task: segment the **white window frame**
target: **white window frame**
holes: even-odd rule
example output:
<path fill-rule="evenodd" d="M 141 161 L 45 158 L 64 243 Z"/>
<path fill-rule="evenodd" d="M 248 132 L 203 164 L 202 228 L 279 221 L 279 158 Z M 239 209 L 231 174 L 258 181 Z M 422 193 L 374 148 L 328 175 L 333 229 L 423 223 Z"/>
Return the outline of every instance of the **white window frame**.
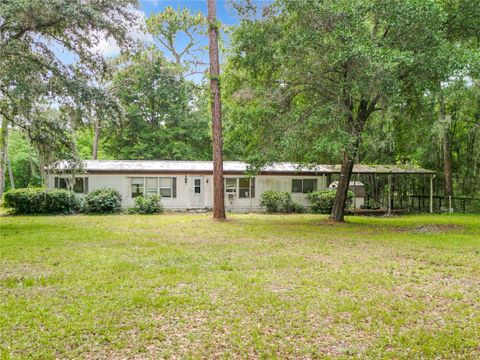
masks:
<path fill-rule="evenodd" d="M 307 194 L 310 192 L 305 192 L 304 189 L 304 182 L 305 180 L 310 181 L 314 181 L 314 187 L 312 191 L 313 192 L 318 191 L 318 179 L 316 178 L 293 178 L 292 181 L 291 192 L 297 194 Z M 293 185 L 294 181 L 301 181 L 301 191 L 293 191 Z"/>
<path fill-rule="evenodd" d="M 144 181 L 145 182 L 144 191 L 145 196 L 154 195 L 154 194 L 158 195 L 159 191 L 159 179 L 155 177 L 146 177 Z M 156 186 L 152 187 L 146 184 L 150 181 L 153 180 L 155 181 L 155 185 Z M 152 192 L 148 191 L 152 189 L 154 189 L 154 191 Z"/>
<path fill-rule="evenodd" d="M 237 179 L 235 178 L 224 178 L 224 185 L 225 193 L 225 197 L 228 197 L 228 194 L 233 194 L 235 198 L 236 196 L 237 198 L 237 187 L 238 189 Z M 235 184 L 234 186 L 235 187 L 227 186 L 227 179 L 231 184 L 232 180 L 236 183 Z"/>
<path fill-rule="evenodd" d="M 255 177 L 234 177 L 236 178 L 228 177 L 224 178 L 225 197 L 228 197 L 228 194 L 234 194 L 235 199 L 236 198 L 243 199 L 248 199 L 255 198 L 256 193 L 255 188 Z M 241 198 L 240 193 L 240 179 L 248 179 L 249 181 L 248 193 L 249 195 L 248 197 L 242 196 Z M 227 180 L 234 180 L 235 182 L 235 187 L 233 187 L 227 188 Z M 254 193 L 252 197 L 252 189 L 254 189 L 253 193 Z M 243 190 L 246 187 L 242 187 Z"/>
<path fill-rule="evenodd" d="M 130 189 L 129 193 L 131 198 L 136 198 L 133 195 L 133 179 L 143 179 L 142 188 L 142 193 L 136 196 L 147 196 L 155 194 L 163 197 L 161 198 L 176 198 L 176 177 L 130 177 L 130 184 L 129 182 Z M 155 192 L 149 192 L 147 188 L 147 182 L 152 179 L 155 179 Z M 168 179 L 170 182 L 169 186 L 161 186 L 162 179 Z M 161 195 L 161 189 L 162 190 L 169 189 L 170 194 L 169 196 Z M 150 187 L 150 190 L 154 188 Z"/>
<path fill-rule="evenodd" d="M 159 177 L 158 180 L 158 194 L 162 196 L 162 198 L 173 198 L 174 193 L 173 188 L 173 182 L 174 182 L 172 177 Z M 162 179 L 167 179 L 170 181 L 170 185 L 168 186 L 163 186 L 161 185 Z M 165 196 L 161 194 L 161 190 L 166 190 L 164 189 L 170 190 L 170 194 L 169 196 Z"/>

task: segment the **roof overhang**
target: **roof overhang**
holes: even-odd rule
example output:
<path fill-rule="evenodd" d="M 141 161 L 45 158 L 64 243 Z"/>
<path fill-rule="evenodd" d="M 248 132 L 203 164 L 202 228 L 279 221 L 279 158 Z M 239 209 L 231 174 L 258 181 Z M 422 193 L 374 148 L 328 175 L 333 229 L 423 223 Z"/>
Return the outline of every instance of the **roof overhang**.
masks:
<path fill-rule="evenodd" d="M 210 161 L 154 161 L 132 160 L 86 160 L 82 162 L 81 170 L 86 174 L 111 175 L 117 174 L 128 175 L 142 174 L 155 175 L 186 175 L 190 174 L 195 175 L 211 175 L 213 172 L 213 163 Z M 274 163 L 264 167 L 257 175 L 286 176 L 318 176 L 332 174 L 340 174 L 341 165 L 316 165 L 306 166 L 301 164 L 291 163 Z M 393 174 L 398 175 L 402 174 L 433 175 L 434 171 L 411 166 L 395 165 L 374 165 L 356 164 L 353 169 L 353 174 Z M 224 175 L 245 175 L 249 170 L 249 164 L 237 161 L 224 161 Z M 59 173 L 69 171 L 69 166 L 67 162 L 60 162 L 49 169 Z"/>

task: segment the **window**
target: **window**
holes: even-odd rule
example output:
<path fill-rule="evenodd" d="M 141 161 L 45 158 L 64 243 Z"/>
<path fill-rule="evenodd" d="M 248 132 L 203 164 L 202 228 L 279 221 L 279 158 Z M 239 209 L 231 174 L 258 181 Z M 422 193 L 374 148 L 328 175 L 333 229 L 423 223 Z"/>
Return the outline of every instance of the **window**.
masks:
<path fill-rule="evenodd" d="M 194 193 L 196 194 L 200 194 L 201 192 L 201 179 L 195 179 L 194 182 Z"/>
<path fill-rule="evenodd" d="M 317 190 L 317 179 L 292 179 L 292 192 L 295 193 L 309 193 L 313 192 Z"/>
<path fill-rule="evenodd" d="M 138 197 L 139 196 L 143 196 L 144 192 L 144 178 L 131 178 L 131 192 L 132 198 Z"/>
<path fill-rule="evenodd" d="M 236 190 L 237 184 L 237 179 L 235 178 L 226 178 L 225 181 L 225 191 L 227 194 L 232 193 L 232 194 L 236 194 L 237 188 Z"/>
<path fill-rule="evenodd" d="M 239 197 L 242 198 L 254 198 L 255 196 L 255 179 L 253 178 L 240 178 L 238 179 L 239 185 Z"/>
<path fill-rule="evenodd" d="M 293 179 L 292 182 L 292 192 L 295 193 L 301 193 L 303 192 L 302 187 L 303 189 L 303 183 L 301 179 Z"/>
<path fill-rule="evenodd" d="M 73 186 L 71 185 L 72 179 L 70 178 L 59 177 L 55 177 L 54 181 L 55 181 L 54 187 L 58 189 L 70 189 L 74 191 L 76 193 L 88 193 L 88 178 L 86 177 L 75 177 L 75 182 L 74 180 Z"/>
<path fill-rule="evenodd" d="M 158 194 L 158 179 L 156 178 L 145 178 L 146 182 L 146 196 Z"/>
<path fill-rule="evenodd" d="M 225 190 L 226 194 L 238 194 L 238 198 L 255 198 L 255 178 L 225 178 Z"/>
<path fill-rule="evenodd" d="M 304 179 L 303 182 L 303 193 L 310 193 L 317 190 L 317 180 L 315 179 Z"/>
<path fill-rule="evenodd" d="M 158 194 L 163 197 L 170 198 L 176 198 L 176 178 L 166 177 L 159 177 L 161 178 L 153 177 L 132 177 L 131 180 L 131 194 L 132 198 L 139 196 L 147 196 L 155 194 Z"/>
<path fill-rule="evenodd" d="M 68 188 L 67 183 L 67 179 L 65 178 L 55 177 L 55 185 L 54 187 L 58 189 L 66 189 Z"/>
<path fill-rule="evenodd" d="M 172 192 L 173 186 L 173 182 L 172 178 L 159 178 L 159 187 L 160 191 L 159 192 L 162 197 L 169 197 L 167 198 L 173 197 L 173 190 Z"/>

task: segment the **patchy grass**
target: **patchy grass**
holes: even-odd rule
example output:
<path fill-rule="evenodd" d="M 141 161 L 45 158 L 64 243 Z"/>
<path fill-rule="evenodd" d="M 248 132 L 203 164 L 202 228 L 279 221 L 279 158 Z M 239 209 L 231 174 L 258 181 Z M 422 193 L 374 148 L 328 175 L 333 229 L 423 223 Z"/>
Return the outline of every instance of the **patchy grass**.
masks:
<path fill-rule="evenodd" d="M 480 216 L 409 216 L 394 218 L 349 217 L 346 225 L 331 225 L 314 215 L 232 215 L 227 223 L 212 222 L 208 215 L 167 214 L 158 216 L 136 216 L 0 217 L 1 233 L 0 321 L 2 358 L 135 358 L 320 358 L 480 358 Z"/>

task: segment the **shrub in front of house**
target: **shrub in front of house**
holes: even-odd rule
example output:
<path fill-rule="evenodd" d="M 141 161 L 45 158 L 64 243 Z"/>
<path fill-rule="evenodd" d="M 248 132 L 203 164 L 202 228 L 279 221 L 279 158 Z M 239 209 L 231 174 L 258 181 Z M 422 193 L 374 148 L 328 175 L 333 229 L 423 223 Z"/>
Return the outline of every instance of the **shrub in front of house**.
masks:
<path fill-rule="evenodd" d="M 289 192 L 273 191 L 267 191 L 261 194 L 261 198 L 260 205 L 265 207 L 267 213 L 279 213 L 304 212 L 304 207 L 301 205 L 294 202 Z"/>
<path fill-rule="evenodd" d="M 43 188 L 20 188 L 7 191 L 4 195 L 4 206 L 16 214 L 70 214 L 78 212 L 80 209 L 80 200 L 74 192 L 62 189 L 47 190 Z"/>
<path fill-rule="evenodd" d="M 335 198 L 336 194 L 336 190 L 321 190 L 323 191 L 318 191 L 307 194 L 307 198 L 311 204 L 310 209 L 312 213 L 326 214 L 330 214 L 333 208 Z M 347 206 L 351 204 L 353 199 L 353 192 L 349 191 L 347 197 Z"/>
<path fill-rule="evenodd" d="M 86 195 L 84 203 L 84 212 L 89 213 L 113 213 L 117 212 L 121 210 L 121 196 L 118 191 L 114 189 L 110 189 L 106 188 L 93 191 Z"/>
<path fill-rule="evenodd" d="M 156 214 L 163 213 L 164 209 L 161 201 L 161 197 L 157 195 L 146 196 L 148 197 L 141 196 L 135 197 L 135 204 L 132 208 L 128 209 L 128 213 L 133 214 Z"/>
<path fill-rule="evenodd" d="M 306 211 L 305 207 L 302 205 L 298 203 L 294 202 L 292 202 L 290 209 L 291 210 L 287 212 L 298 213 L 305 213 Z"/>

